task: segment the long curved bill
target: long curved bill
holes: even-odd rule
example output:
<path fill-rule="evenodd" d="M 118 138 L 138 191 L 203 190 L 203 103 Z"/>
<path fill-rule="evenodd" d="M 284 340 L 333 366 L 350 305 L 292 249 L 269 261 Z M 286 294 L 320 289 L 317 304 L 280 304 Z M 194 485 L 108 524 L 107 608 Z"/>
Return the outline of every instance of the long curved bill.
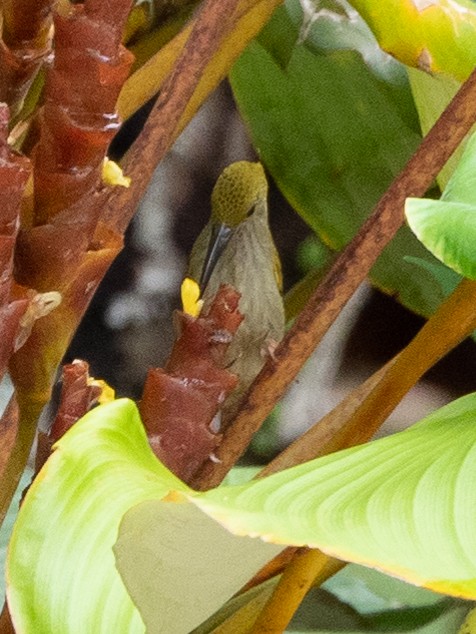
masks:
<path fill-rule="evenodd" d="M 210 240 L 199 284 L 201 293 L 202 295 L 206 288 L 217 263 L 233 233 L 233 229 L 229 226 L 223 223 L 221 223 L 213 226 Z"/>

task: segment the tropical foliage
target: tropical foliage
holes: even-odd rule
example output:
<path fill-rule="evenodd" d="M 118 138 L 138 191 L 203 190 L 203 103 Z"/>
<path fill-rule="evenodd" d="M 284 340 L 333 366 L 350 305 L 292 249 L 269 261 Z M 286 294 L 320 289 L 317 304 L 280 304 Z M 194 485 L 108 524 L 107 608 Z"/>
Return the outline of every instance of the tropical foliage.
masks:
<path fill-rule="evenodd" d="M 63 393 L 49 431 L 38 434 L 36 475 L 22 503 L 9 546 L 6 578 L 8 604 L 1 618 L 0 631 L 37 634 L 87 632 L 239 632 L 318 631 L 443 633 L 476 631 L 469 601 L 476 599 L 475 491 L 476 395 L 467 394 L 404 431 L 376 441 L 372 435 L 424 373 L 476 329 L 475 141 L 470 131 L 476 120 L 476 9 L 471 1 L 346 0 L 204 0 L 200 2 L 146 2 L 87 0 L 81 4 L 3 0 L 0 63 L 0 277 L 0 371 L 12 377 L 13 395 L 0 420 L 0 500 L 3 517 L 26 465 L 42 409 L 49 401 L 56 371 L 99 282 L 122 246 L 123 236 L 154 169 L 208 95 L 226 76 L 259 158 L 287 200 L 314 233 L 305 245 L 308 273 L 285 300 L 292 325 L 251 388 L 233 425 L 217 435 L 210 424 L 237 380 L 223 365 L 223 353 L 242 319 L 235 289 L 222 287 L 210 311 L 197 317 L 179 312 L 180 331 L 165 370 L 151 368 L 140 403 L 115 398 L 109 387 L 88 377 L 87 363 L 77 362 L 63 368 Z M 219 486 L 356 288 L 365 278 L 428 320 L 408 346 L 252 479 L 236 468 L 229 477 L 240 481 Z M 159 94 L 143 129 L 118 168 L 107 159 L 108 147 L 123 120 Z"/>

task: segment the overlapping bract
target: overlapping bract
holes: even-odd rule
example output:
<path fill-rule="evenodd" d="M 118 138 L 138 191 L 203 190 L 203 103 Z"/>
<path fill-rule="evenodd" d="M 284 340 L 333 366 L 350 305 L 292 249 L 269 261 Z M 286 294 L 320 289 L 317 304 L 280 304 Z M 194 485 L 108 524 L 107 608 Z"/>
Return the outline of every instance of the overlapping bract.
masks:
<path fill-rule="evenodd" d="M 89 0 L 81 5 L 73 5 L 68 16 L 55 14 L 55 59 L 47 74 L 43 106 L 37 122 L 39 136 L 32 154 L 34 181 L 34 197 L 30 207 L 30 217 L 18 236 L 15 265 L 17 278 L 20 283 L 42 290 L 57 290 L 64 296 L 62 306 L 47 323 L 35 328 L 27 348 L 12 359 L 11 372 L 16 387 L 27 399 L 33 391 L 43 404 L 48 399 L 53 375 L 75 329 L 103 275 L 122 246 L 122 237 L 101 222 L 100 217 L 103 202 L 101 177 L 102 163 L 108 146 L 119 125 L 115 104 L 120 88 L 127 75 L 132 57 L 120 44 L 125 21 L 131 4 L 130 0 L 112 3 Z M 34 356 L 36 363 L 32 367 L 31 360 Z"/>
<path fill-rule="evenodd" d="M 243 318 L 238 309 L 239 293 L 229 286 L 222 285 L 219 290 L 207 313 L 196 318 L 181 312 L 176 312 L 176 323 L 179 334 L 165 369 L 154 368 L 149 371 L 140 405 L 140 411 L 153 451 L 161 461 L 183 480 L 188 481 L 215 449 L 220 439 L 219 429 L 212 429 L 212 424 L 224 400 L 237 384 L 238 378 L 224 367 L 224 354 Z"/>
<path fill-rule="evenodd" d="M 0 108 L 0 275 L 0 376 L 3 376 L 8 360 L 15 347 L 15 339 L 20 325 L 20 321 L 28 306 L 29 300 L 24 296 L 14 300 L 11 296 L 14 285 L 13 280 L 13 258 L 15 242 L 18 233 L 20 206 L 25 186 L 30 175 L 30 163 L 26 158 L 16 154 L 9 148 L 7 143 L 9 110 L 3 104 Z"/>

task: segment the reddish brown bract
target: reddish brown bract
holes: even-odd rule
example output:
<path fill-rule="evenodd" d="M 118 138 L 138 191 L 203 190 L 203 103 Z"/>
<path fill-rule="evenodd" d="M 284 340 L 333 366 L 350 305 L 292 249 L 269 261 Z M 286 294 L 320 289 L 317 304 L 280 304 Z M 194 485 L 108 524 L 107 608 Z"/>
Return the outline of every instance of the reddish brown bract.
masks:
<path fill-rule="evenodd" d="M 86 361 L 76 360 L 70 364 L 64 365 L 62 371 L 62 385 L 60 401 L 54 421 L 48 433 L 40 431 L 38 435 L 38 445 L 36 457 L 36 467 L 38 472 L 50 454 L 52 445 L 58 440 L 72 427 L 74 423 L 87 413 L 96 402 L 101 393 L 101 389 L 98 385 L 90 384 L 89 379 L 89 366 Z"/>
<path fill-rule="evenodd" d="M 213 429 L 213 422 L 224 400 L 237 384 L 237 377 L 223 367 L 225 353 L 243 317 L 238 311 L 239 293 L 231 287 L 223 285 L 219 290 L 208 313 L 195 319 L 181 312 L 176 313 L 178 336 L 165 370 L 152 368 L 148 374 L 140 407 L 141 415 L 153 450 L 157 457 L 182 479 L 189 481 L 198 468 L 211 456 L 221 437 L 217 429 Z"/>
<path fill-rule="evenodd" d="M 87 194 L 90 200 L 86 211 L 83 199 L 80 213 L 75 214 L 76 221 L 80 216 L 83 229 L 91 237 L 99 214 L 98 201 L 91 195 L 100 183 L 102 162 L 108 146 L 120 125 L 115 106 L 120 89 L 128 74 L 133 57 L 120 43 L 125 22 L 132 0 L 122 0 L 112 3 L 89 0 L 83 5 L 75 5 L 67 16 L 55 15 L 55 55 L 53 64 L 47 75 L 45 90 L 45 101 L 40 120 L 40 139 L 34 151 L 35 205 L 34 224 L 45 224 L 61 212 L 69 209 Z"/>

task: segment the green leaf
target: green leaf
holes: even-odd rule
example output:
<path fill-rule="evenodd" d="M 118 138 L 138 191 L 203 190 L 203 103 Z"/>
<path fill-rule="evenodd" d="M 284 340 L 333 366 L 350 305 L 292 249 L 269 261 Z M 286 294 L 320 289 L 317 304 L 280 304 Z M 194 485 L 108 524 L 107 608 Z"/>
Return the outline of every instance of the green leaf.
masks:
<path fill-rule="evenodd" d="M 476 505 L 476 393 L 448 405 L 405 432 L 304 464 L 264 479 L 202 493 L 192 491 L 158 462 L 151 452 L 135 405 L 126 398 L 98 408 L 84 417 L 63 437 L 30 489 L 21 508 L 8 553 L 7 590 L 11 613 L 17 633 L 145 632 L 144 621 L 149 632 L 188 632 L 224 604 L 261 565 L 280 550 L 280 546 L 229 534 L 219 524 L 238 535 L 261 538 L 270 543 L 314 546 L 345 560 L 357 562 L 434 590 L 467 598 L 476 598 L 476 535 L 474 531 L 474 509 Z M 430 609 L 417 614 L 420 625 L 434 615 Z M 394 616 L 383 614 L 382 622 Z"/>
<path fill-rule="evenodd" d="M 446 73 L 461 81 L 465 80 L 476 65 L 476 8 L 472 0 L 379 0 L 377 11 L 375 0 L 349 0 L 351 5 L 357 9 L 372 30 L 382 48 L 405 64 L 416 67 L 431 73 Z"/>
<path fill-rule="evenodd" d="M 296 633 L 315 632 L 329 634 L 333 632 L 365 632 L 365 621 L 357 612 L 328 592 L 314 587 L 306 596 L 299 609 L 289 625 L 286 631 L 290 633 Z"/>
<path fill-rule="evenodd" d="M 349 564 L 337 574 L 324 583 L 323 587 L 363 615 L 388 612 L 393 609 L 418 608 L 433 606 L 443 601 L 441 595 L 426 589 L 417 587 L 383 574 L 373 569 L 353 564 Z"/>
<path fill-rule="evenodd" d="M 463 619 L 470 604 L 449 597 L 443 598 L 439 594 L 414 586 L 371 569 L 353 564 L 346 566 L 322 586 L 364 616 L 366 624 L 364 631 L 379 632 L 406 632 L 432 634 L 456 634 L 456 629 Z"/>
<path fill-rule="evenodd" d="M 393 610 L 377 615 L 368 620 L 372 632 L 387 632 L 391 631 L 396 632 L 403 632 L 417 634 L 427 634 L 439 632 L 441 634 L 456 633 L 456 629 L 461 623 L 467 611 L 467 607 L 460 605 L 456 605 L 446 601 L 441 601 L 439 606 L 433 606 L 410 609 Z"/>
<path fill-rule="evenodd" d="M 354 634 L 399 632 L 409 634 L 456 634 L 458 627 L 464 618 L 468 608 L 460 604 L 456 606 L 457 601 L 440 600 L 440 605 L 417 608 L 398 608 L 370 617 L 360 617 L 348 606 L 344 603 L 339 603 L 330 595 L 314 588 L 306 597 L 286 631 L 290 634 L 303 634 L 311 632 L 322 634 L 332 634 L 344 631 L 348 634 Z"/>
<path fill-rule="evenodd" d="M 152 497 L 160 499 L 172 488 L 185 491 L 185 486 L 158 462 L 150 450 L 137 409 L 132 401 L 122 399 L 95 409 L 78 422 L 56 445 L 56 449 L 30 488 L 21 508 L 10 543 L 7 562 L 7 594 L 11 613 L 17 632 L 35 634 L 101 632 L 144 632 L 144 625 L 117 572 L 112 549 L 122 516 L 132 505 Z"/>
<path fill-rule="evenodd" d="M 231 83 L 237 103 L 261 158 L 288 201 L 328 247 L 339 251 L 351 240 L 391 181 L 401 169 L 420 141 L 417 118 L 405 72 L 397 62 L 370 52 L 379 50 L 375 40 L 360 25 L 356 36 L 356 19 L 332 13 L 332 19 L 321 17 L 314 23 L 303 41 L 299 25 L 303 18 L 297 0 L 289 1 L 277 12 L 258 40 L 248 47 L 232 70 Z M 408 256 L 427 261 L 435 271 L 445 271 L 444 266 L 423 247 L 407 227 L 403 227 L 378 260 L 371 273 L 371 280 L 378 288 L 397 297 L 406 307 L 427 317 L 437 309 L 441 298 L 434 293 L 435 284 L 428 280 L 430 274 L 406 260 Z M 358 51 L 337 49 L 348 35 L 365 54 L 365 60 Z M 279 41 L 287 52 L 285 59 L 277 54 Z M 313 37 L 316 28 L 320 39 Z M 335 22 L 339 28 L 330 29 Z"/>
<path fill-rule="evenodd" d="M 413 583 L 436 591 L 466 598 L 476 598 L 476 534 L 474 530 L 474 511 L 476 500 L 476 393 L 456 401 L 436 412 L 408 430 L 377 441 L 336 453 L 242 486 L 220 488 L 191 498 L 195 503 L 233 532 L 240 535 L 258 535 L 267 541 L 319 548 L 333 556 L 375 568 Z"/>
<path fill-rule="evenodd" d="M 117 568 L 113 548 L 119 532 L 120 538 L 116 547 L 117 565 L 143 613 L 150 632 L 187 632 L 215 611 L 233 594 L 270 558 L 279 552 L 279 547 L 233 536 L 190 504 L 180 504 L 188 487 L 167 470 L 152 454 L 135 404 L 126 398 L 95 409 L 80 420 L 56 445 L 55 450 L 35 480 L 22 505 L 9 547 L 7 567 L 7 594 L 16 632 L 24 634 L 71 634 L 89 632 L 144 633 L 144 623 L 128 593 Z M 147 607 L 154 605 L 154 621 L 149 624 Z"/>
<path fill-rule="evenodd" d="M 444 201 L 436 201 L 424 199 L 408 199 L 405 208 L 407 218 L 410 226 L 420 240 L 431 252 L 448 266 L 457 272 L 471 279 L 476 279 L 476 205 L 469 205 Z"/>
<path fill-rule="evenodd" d="M 430 289 L 436 305 L 444 301 L 456 287 L 462 278 L 454 271 L 447 267 L 443 268 L 439 266 L 435 267 L 434 263 L 418 258 L 407 256 L 405 261 L 415 266 L 420 268 L 420 274 L 424 276 L 425 270 L 428 275 L 428 288 Z"/>
<path fill-rule="evenodd" d="M 405 212 L 410 227 L 425 246 L 438 258 L 455 271 L 471 279 L 476 279 L 476 134 L 473 134 L 467 143 L 464 153 L 440 200 L 408 198 L 406 202 Z"/>
<path fill-rule="evenodd" d="M 412 68 L 408 68 L 408 75 L 420 121 L 422 132 L 425 136 L 452 99 L 462 84 L 449 76 L 445 75 L 431 75 L 425 72 Z M 461 157 L 463 149 L 464 143 L 462 143 L 449 159 L 437 178 L 438 185 L 443 190 L 456 167 Z"/>

